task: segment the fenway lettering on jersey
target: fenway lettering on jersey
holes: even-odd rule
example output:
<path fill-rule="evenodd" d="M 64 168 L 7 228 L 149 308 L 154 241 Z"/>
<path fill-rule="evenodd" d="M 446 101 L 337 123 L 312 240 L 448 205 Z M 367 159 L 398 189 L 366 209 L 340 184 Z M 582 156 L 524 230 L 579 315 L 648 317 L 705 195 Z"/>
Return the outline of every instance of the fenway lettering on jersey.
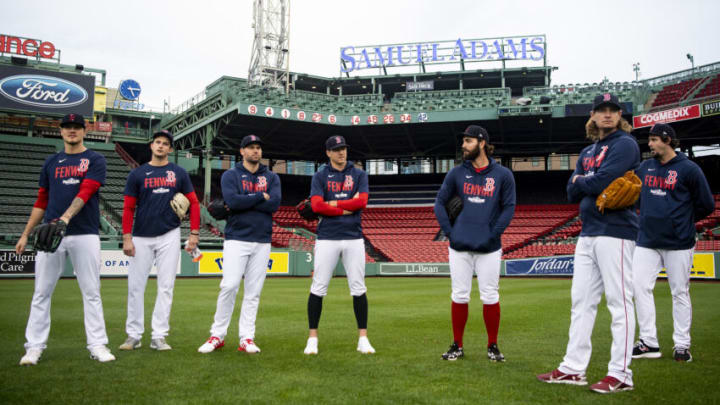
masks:
<path fill-rule="evenodd" d="M 327 180 L 327 188 L 329 192 L 351 191 L 354 186 L 354 182 L 352 176 L 346 174 L 344 182 L 334 181 Z"/>
<path fill-rule="evenodd" d="M 601 151 L 599 155 L 594 157 L 593 156 L 589 157 L 585 157 L 582 162 L 584 170 L 587 171 L 591 169 L 600 167 L 606 155 L 608 148 L 607 144 L 606 146 L 601 147 Z"/>
<path fill-rule="evenodd" d="M 89 165 L 89 159 L 84 158 L 80 160 L 80 164 L 76 166 L 59 166 L 55 168 L 55 172 L 54 176 L 57 180 L 58 178 L 79 177 L 84 177 L 88 171 Z"/>
<path fill-rule="evenodd" d="M 243 191 L 254 193 L 253 192 L 267 192 L 267 179 L 263 176 L 259 176 L 254 183 L 250 181 L 246 180 L 241 180 L 241 184 Z"/>
<path fill-rule="evenodd" d="M 464 183 L 463 190 L 463 194 L 471 196 L 475 196 L 492 197 L 494 193 L 495 187 L 495 183 L 494 178 L 486 178 L 485 185 L 479 185 L 471 183 Z"/>
<path fill-rule="evenodd" d="M 673 170 L 670 170 L 665 178 L 658 176 L 649 175 L 645 175 L 644 178 L 643 185 L 648 187 L 665 189 L 674 190 L 674 188 L 677 183 L 677 172 Z"/>

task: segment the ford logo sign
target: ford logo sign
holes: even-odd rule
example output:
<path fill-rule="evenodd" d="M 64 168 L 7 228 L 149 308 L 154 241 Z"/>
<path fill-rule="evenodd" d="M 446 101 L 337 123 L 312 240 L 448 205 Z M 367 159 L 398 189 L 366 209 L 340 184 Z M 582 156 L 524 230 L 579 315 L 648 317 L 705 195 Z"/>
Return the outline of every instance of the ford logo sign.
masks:
<path fill-rule="evenodd" d="M 5 78 L 0 81 L 0 93 L 11 100 L 24 104 L 34 106 L 52 108 L 70 107 L 81 104 L 88 99 L 88 95 L 85 89 L 74 83 L 66 80 L 55 77 L 38 75 L 16 75 Z"/>

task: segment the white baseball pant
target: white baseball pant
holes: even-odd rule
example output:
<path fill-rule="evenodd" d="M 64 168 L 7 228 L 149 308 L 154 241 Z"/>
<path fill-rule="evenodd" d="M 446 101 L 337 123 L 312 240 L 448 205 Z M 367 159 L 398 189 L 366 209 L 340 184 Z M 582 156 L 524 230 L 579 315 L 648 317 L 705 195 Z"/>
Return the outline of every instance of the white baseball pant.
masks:
<path fill-rule="evenodd" d="M 692 309 L 689 288 L 690 273 L 692 266 L 694 248 L 682 250 L 651 249 L 642 247 L 636 247 L 633 257 L 633 282 L 635 302 L 639 329 L 639 338 L 648 345 L 654 347 L 659 347 L 656 328 L 656 313 L 653 292 L 657 277 L 661 269 L 665 266 L 672 297 L 673 318 L 674 328 L 673 339 L 675 347 L 684 348 L 689 348 L 691 343 L 690 332 L 692 317 Z"/>
<path fill-rule="evenodd" d="M 632 257 L 635 246 L 634 241 L 604 236 L 582 236 L 577 243 L 574 258 L 574 271 L 571 291 L 572 305 L 568 344 L 565 357 L 559 367 L 560 371 L 569 374 L 585 374 L 592 353 L 591 338 L 599 303 L 604 290 L 608 308 L 611 315 L 611 326 L 612 340 L 610 361 L 608 365 L 608 375 L 613 377 L 626 384 L 633 385 L 632 372 L 629 368 L 631 362 L 635 327 L 632 280 Z"/>
<path fill-rule="evenodd" d="M 483 304 L 490 305 L 496 304 L 499 300 L 499 279 L 502 253 L 501 249 L 488 253 L 480 253 L 457 251 L 449 247 L 449 262 L 451 277 L 451 282 L 452 292 L 451 297 L 452 301 L 461 304 L 469 302 L 472 285 L 473 274 L 477 274 L 477 280 L 480 296 Z"/>
<path fill-rule="evenodd" d="M 364 280 L 365 274 L 365 251 L 363 239 L 341 240 L 322 240 L 316 240 L 314 251 L 315 255 L 313 281 L 311 287 L 310 292 L 316 296 L 323 297 L 327 294 L 328 286 L 339 258 L 341 257 L 346 274 L 351 296 L 360 296 L 366 293 L 366 288 Z"/>
<path fill-rule="evenodd" d="M 226 336 L 240 283 L 244 276 L 244 292 L 239 323 L 239 339 L 254 339 L 255 333 L 255 325 L 261 292 L 265 280 L 270 256 L 271 244 L 267 243 L 246 242 L 234 240 L 225 240 L 223 248 L 223 263 L 222 267 L 223 277 L 221 282 L 214 322 L 210 331 L 212 336 L 216 336 L 222 340 Z"/>
<path fill-rule="evenodd" d="M 151 322 L 152 330 L 152 339 L 163 338 L 167 336 L 169 331 L 169 321 L 173 297 L 173 292 L 178 262 L 180 258 L 180 228 L 178 227 L 158 236 L 152 237 L 133 237 L 132 240 L 135 247 L 135 256 L 129 258 L 128 285 L 128 294 L 126 330 L 127 336 L 140 340 L 144 332 L 144 298 L 146 286 L 153 263 L 157 266 L 157 294 Z"/>
<path fill-rule="evenodd" d="M 55 253 L 38 252 L 36 257 L 35 276 L 35 286 L 28 323 L 26 329 L 26 349 L 34 348 L 45 349 L 50 329 L 50 312 L 52 295 L 65 266 L 66 257 L 69 255 L 82 294 L 84 311 L 84 320 L 87 342 L 87 348 L 108 344 L 100 292 L 100 240 L 98 235 L 89 234 L 65 236 Z"/>

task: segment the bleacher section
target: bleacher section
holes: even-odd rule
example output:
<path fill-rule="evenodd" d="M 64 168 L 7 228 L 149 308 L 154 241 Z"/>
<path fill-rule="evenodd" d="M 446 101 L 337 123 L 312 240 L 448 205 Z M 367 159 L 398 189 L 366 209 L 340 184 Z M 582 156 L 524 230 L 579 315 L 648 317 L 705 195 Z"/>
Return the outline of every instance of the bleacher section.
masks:
<path fill-rule="evenodd" d="M 628 101 L 632 99 L 637 83 L 621 82 L 602 82 L 604 83 L 565 84 L 546 87 L 525 87 L 523 90 L 523 96 L 528 97 L 532 100 L 532 104 L 541 104 L 541 97 L 548 97 L 551 105 L 580 104 L 587 104 L 592 103 L 594 97 L 603 92 L 610 92 L 617 96 L 622 101 Z"/>
<path fill-rule="evenodd" d="M 702 79 L 693 79 L 665 86 L 661 90 L 653 102 L 651 107 L 673 104 L 678 102 Z"/>
<path fill-rule="evenodd" d="M 712 78 L 694 97 L 696 99 L 700 99 L 708 97 L 714 95 L 720 95 L 720 73 Z"/>
<path fill-rule="evenodd" d="M 21 234 L 24 229 L 37 196 L 39 173 L 46 158 L 55 152 L 55 147 L 50 145 L 37 145 L 0 142 L 0 167 L 5 176 L 0 183 L 7 192 L 0 197 L 0 234 L 8 236 Z"/>

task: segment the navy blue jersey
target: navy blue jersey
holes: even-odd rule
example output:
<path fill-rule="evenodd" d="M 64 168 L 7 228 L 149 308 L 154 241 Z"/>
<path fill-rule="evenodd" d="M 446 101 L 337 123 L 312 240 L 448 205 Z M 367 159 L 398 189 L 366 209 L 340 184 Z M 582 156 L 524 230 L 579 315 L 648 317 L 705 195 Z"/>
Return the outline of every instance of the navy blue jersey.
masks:
<path fill-rule="evenodd" d="M 48 204 L 44 216 L 44 222 L 46 223 L 58 218 L 66 211 L 79 192 L 81 182 L 87 178 L 98 182 L 103 186 L 106 176 L 106 161 L 104 156 L 87 148 L 84 152 L 75 154 L 67 154 L 63 151 L 50 156 L 44 161 L 39 180 L 39 186 L 49 190 Z M 67 228 L 66 235 L 99 234 L 99 192 L 93 194 L 84 206 L 71 220 Z"/>
<path fill-rule="evenodd" d="M 682 153 L 677 153 L 676 157 L 664 164 L 655 159 L 649 159 L 643 162 L 636 172 L 642 183 L 642 190 L 640 200 L 640 228 L 636 245 L 648 248 L 659 249 L 683 250 L 692 248 L 696 241 L 695 223 L 703 219 L 714 210 L 714 200 L 708 183 L 700 168 Z"/>
<path fill-rule="evenodd" d="M 640 152 L 636 139 L 623 131 L 618 130 L 582 150 L 579 156 L 575 170 L 568 181 L 567 186 L 568 200 L 573 203 L 580 202 L 580 217 L 582 221 L 581 236 L 608 236 L 622 239 L 635 240 L 637 236 L 638 226 L 638 218 L 634 207 L 616 210 L 605 209 L 603 214 L 596 207 L 597 196 L 615 179 L 623 176 L 626 171 L 635 170 L 640 164 Z M 573 183 L 572 178 L 576 175 L 582 175 Z"/>
<path fill-rule="evenodd" d="M 454 250 L 487 253 L 495 251 L 501 248 L 501 235 L 510 223 L 513 216 L 516 203 L 515 182 L 511 171 L 490 158 L 488 166 L 478 173 L 470 160 L 466 161 L 462 164 L 451 169 L 446 176 L 436 198 L 434 209 L 438 221 L 441 227 L 450 240 L 450 245 Z M 463 209 L 451 227 L 445 207 L 446 203 L 456 194 L 463 199 Z"/>
<path fill-rule="evenodd" d="M 342 171 L 335 170 L 331 164 L 326 165 L 313 175 L 310 197 L 319 195 L 326 202 L 334 200 L 350 200 L 358 193 L 369 193 L 368 176 L 364 170 L 354 167 L 353 162 L 348 162 Z M 362 239 L 361 214 L 362 210 L 358 210 L 349 215 L 326 217 L 321 217 L 317 230 L 317 239 L 340 240 Z"/>
<path fill-rule="evenodd" d="M 222 192 L 225 203 L 232 211 L 227 220 L 224 232 L 226 240 L 236 240 L 249 242 L 270 243 L 272 235 L 272 215 L 279 207 L 281 199 L 281 186 L 279 176 L 268 169 L 265 165 L 259 164 L 258 168 L 255 173 L 251 173 L 243 166 L 242 162 L 238 162 L 235 168 L 227 170 L 222 176 L 221 181 Z M 267 201 L 262 194 L 267 193 L 270 197 Z"/>
<path fill-rule="evenodd" d="M 146 163 L 131 171 L 127 179 L 124 195 L 137 198 L 135 216 L 132 235 L 142 237 L 158 236 L 180 226 L 180 220 L 170 206 L 170 202 L 176 193 L 188 194 L 194 190 L 187 171 L 174 163 L 169 163 L 164 166 L 154 166 Z"/>

